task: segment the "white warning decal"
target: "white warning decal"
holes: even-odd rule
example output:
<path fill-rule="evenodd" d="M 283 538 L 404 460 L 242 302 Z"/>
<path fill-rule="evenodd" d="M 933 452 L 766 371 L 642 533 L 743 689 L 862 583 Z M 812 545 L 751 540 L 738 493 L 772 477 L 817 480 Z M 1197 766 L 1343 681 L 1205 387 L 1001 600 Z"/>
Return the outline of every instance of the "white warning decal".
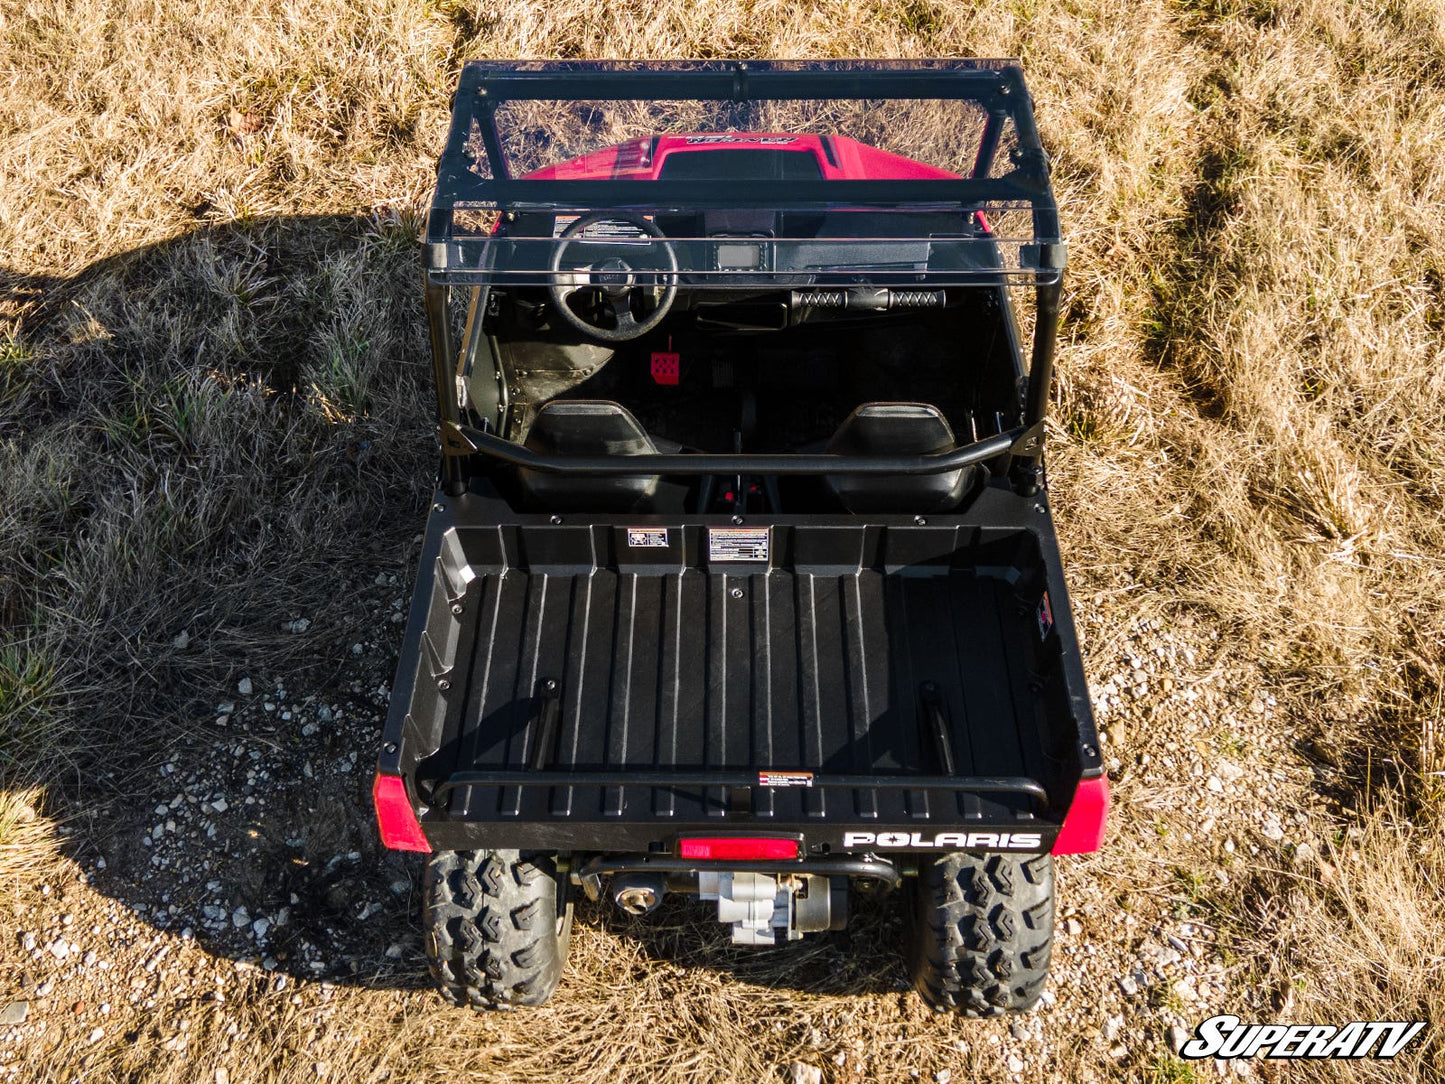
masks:
<path fill-rule="evenodd" d="M 759 772 L 759 786 L 776 788 L 806 787 L 811 788 L 814 784 L 814 774 L 810 771 L 782 771 L 764 770 Z"/>
<path fill-rule="evenodd" d="M 596 241 L 617 244 L 651 244 L 651 239 L 646 232 L 633 223 L 625 221 L 602 220 L 593 223 L 584 228 L 577 239 L 584 241 Z M 581 217 L 577 215 L 557 215 L 554 221 L 553 238 L 560 238 L 565 230 Z M 653 221 L 654 215 L 643 215 L 644 220 Z"/>
<path fill-rule="evenodd" d="M 629 548 L 665 548 L 668 544 L 668 528 L 648 528 L 627 528 L 627 544 Z"/>
<path fill-rule="evenodd" d="M 769 529 L 765 528 L 709 528 L 709 560 L 713 562 L 766 562 L 769 558 Z"/>

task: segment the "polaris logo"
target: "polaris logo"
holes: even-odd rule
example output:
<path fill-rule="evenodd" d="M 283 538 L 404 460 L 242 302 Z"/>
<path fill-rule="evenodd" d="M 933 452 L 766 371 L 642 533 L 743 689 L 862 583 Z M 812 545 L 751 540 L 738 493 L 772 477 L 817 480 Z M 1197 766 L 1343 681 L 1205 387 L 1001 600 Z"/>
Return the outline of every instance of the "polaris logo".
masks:
<path fill-rule="evenodd" d="M 1036 850 L 1041 846 L 1041 834 L 1036 832 L 939 832 L 931 838 L 925 838 L 922 833 L 888 832 L 846 832 L 844 838 L 844 847 L 849 849 L 864 846 L 888 848 L 941 849 L 947 850 L 988 849 L 1000 850 L 1005 849 Z"/>
<path fill-rule="evenodd" d="M 689 145 L 739 144 L 785 145 L 795 142 L 797 137 L 793 136 L 755 136 L 720 134 L 698 135 L 686 137 L 685 143 Z"/>
<path fill-rule="evenodd" d="M 1198 1025 L 1194 1038 L 1180 1046 L 1179 1054 L 1188 1060 L 1212 1057 L 1224 1059 L 1262 1057 L 1274 1059 L 1394 1058 L 1425 1026 L 1424 1021 L 1356 1021 L 1343 1026 L 1311 1025 L 1243 1024 L 1238 1017 L 1225 1014 L 1211 1017 Z"/>

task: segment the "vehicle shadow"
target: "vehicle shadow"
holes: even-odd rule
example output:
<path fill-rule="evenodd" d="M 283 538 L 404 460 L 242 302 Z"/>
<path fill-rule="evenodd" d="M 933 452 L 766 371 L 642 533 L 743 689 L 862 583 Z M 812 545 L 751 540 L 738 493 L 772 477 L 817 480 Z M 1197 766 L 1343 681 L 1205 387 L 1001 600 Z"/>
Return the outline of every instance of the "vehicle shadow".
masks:
<path fill-rule="evenodd" d="M 369 799 L 370 772 L 400 637 L 400 614 L 435 469 L 431 370 L 419 297 L 416 224 L 365 216 L 308 216 L 207 225 L 59 276 L 0 267 L 0 476 L 0 624 L 16 634 L 1 664 L 28 677 L 25 727 L 7 730 L 0 748 L 0 787 L 46 783 L 50 815 L 66 825 L 62 845 L 93 887 L 154 927 L 195 941 L 216 955 L 311 979 L 404 986 L 423 981 L 415 929 L 417 863 L 379 850 Z"/>
<path fill-rule="evenodd" d="M 368 790 L 435 468 L 431 370 L 419 298 L 415 224 L 364 217 L 314 215 L 208 226 L 98 261 L 69 276 L 0 269 L 0 307 L 10 352 L 0 396 L 6 528 L 0 546 L 0 614 L 7 629 L 26 629 L 16 657 L 50 676 L 40 738 L 0 750 L 0 787 L 47 783 L 49 814 L 66 825 L 62 846 L 91 887 L 155 929 L 193 941 L 214 956 L 300 979 L 376 988 L 427 986 L 420 927 L 421 857 L 380 849 Z M 631 919 L 609 905 L 579 901 L 578 923 L 651 958 L 728 973 L 740 982 L 835 993 L 901 988 L 894 901 L 865 904 L 852 931 L 765 950 L 735 949 L 704 903 L 672 899 L 650 920 Z"/>

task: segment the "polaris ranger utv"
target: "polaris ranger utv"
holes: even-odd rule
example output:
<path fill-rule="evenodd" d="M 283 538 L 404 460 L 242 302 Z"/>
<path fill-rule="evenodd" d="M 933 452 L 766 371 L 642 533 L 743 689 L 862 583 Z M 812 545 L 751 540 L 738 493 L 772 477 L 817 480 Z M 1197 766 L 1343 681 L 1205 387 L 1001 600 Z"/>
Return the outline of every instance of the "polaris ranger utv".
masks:
<path fill-rule="evenodd" d="M 914 985 L 932 1006 L 973 1015 L 1028 1009 L 1040 996 L 1049 966 L 1054 913 L 1052 856 L 1098 848 L 1108 793 L 1047 499 L 1041 454 L 1066 250 L 1022 72 L 1010 61 L 882 62 L 471 62 L 462 71 L 425 236 L 426 298 L 438 393 L 441 466 L 373 792 L 384 845 L 428 853 L 423 912 L 432 973 L 450 1001 L 486 1009 L 542 1003 L 563 971 L 576 892 L 646 914 L 669 892 L 709 901 L 738 944 L 769 945 L 845 926 L 854 888 L 899 889 L 909 911 Z"/>

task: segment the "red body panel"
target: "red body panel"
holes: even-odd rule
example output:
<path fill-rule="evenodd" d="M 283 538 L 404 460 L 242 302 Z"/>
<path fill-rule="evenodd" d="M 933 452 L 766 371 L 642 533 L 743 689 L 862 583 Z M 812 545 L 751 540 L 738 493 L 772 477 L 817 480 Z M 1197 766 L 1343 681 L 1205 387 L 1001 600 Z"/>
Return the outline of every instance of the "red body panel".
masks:
<path fill-rule="evenodd" d="M 395 850 L 430 852 L 432 848 L 421 827 L 402 777 L 377 773 L 373 786 L 373 800 L 383 846 Z"/>
<path fill-rule="evenodd" d="M 1076 854 L 1096 852 L 1102 845 L 1110 801 L 1107 778 L 1101 777 L 1081 780 L 1052 851 L 1053 854 Z"/>
<path fill-rule="evenodd" d="M 861 143 L 846 137 L 780 133 L 694 133 L 634 139 L 528 173 L 525 180 L 597 180 L 620 179 L 657 180 L 668 155 L 736 149 L 772 149 L 789 153 L 812 154 L 825 180 L 917 180 L 958 178 L 955 173 Z"/>

